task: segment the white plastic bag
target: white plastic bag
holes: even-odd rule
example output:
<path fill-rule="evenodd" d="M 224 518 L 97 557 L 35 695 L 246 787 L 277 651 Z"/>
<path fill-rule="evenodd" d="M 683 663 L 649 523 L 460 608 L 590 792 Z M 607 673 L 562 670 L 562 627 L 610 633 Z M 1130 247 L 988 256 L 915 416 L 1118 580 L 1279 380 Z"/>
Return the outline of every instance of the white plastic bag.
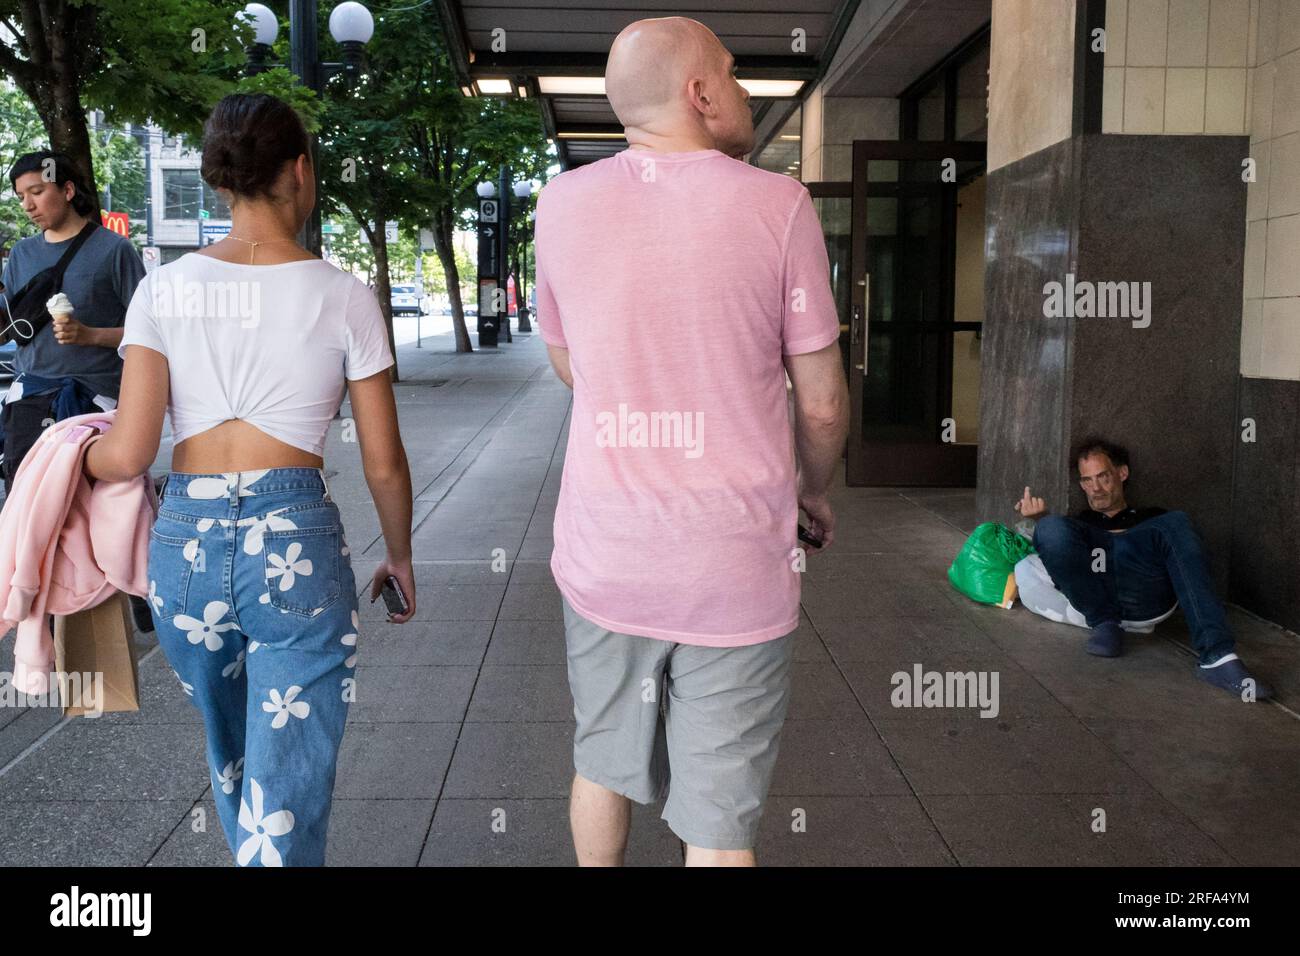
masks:
<path fill-rule="evenodd" d="M 1055 586 L 1039 555 L 1035 553 L 1027 556 L 1016 564 L 1014 570 L 1019 598 L 1026 608 L 1050 620 L 1087 628 L 1086 619 Z M 1155 619 L 1137 622 L 1121 621 L 1119 626 L 1126 631 L 1140 633 L 1151 633 L 1156 625 L 1173 614 L 1177 607 L 1176 603 L 1170 609 Z"/>

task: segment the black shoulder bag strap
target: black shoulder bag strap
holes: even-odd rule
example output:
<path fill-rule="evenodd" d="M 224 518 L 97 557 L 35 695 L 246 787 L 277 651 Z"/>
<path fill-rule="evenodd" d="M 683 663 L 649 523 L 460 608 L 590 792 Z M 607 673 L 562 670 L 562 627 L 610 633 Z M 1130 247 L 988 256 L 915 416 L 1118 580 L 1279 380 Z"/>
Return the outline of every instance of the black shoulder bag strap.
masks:
<path fill-rule="evenodd" d="M 71 245 L 60 258 L 54 267 L 54 292 L 61 291 L 62 280 L 67 268 L 83 244 L 96 229 L 100 228 L 99 224 L 90 219 L 73 240 Z"/>
<path fill-rule="evenodd" d="M 32 277 L 8 302 L 8 315 L 0 317 L 0 343 L 7 342 L 10 338 L 22 344 L 29 344 L 51 319 L 45 303 L 51 295 L 61 291 L 63 278 L 66 270 L 84 243 L 100 225 L 92 220 L 87 222 L 55 264 Z"/>

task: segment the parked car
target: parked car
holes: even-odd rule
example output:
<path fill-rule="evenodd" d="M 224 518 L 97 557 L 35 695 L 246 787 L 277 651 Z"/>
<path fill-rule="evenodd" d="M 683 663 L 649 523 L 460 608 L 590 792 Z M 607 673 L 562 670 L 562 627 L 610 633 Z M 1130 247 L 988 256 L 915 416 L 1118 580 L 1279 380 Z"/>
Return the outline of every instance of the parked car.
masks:
<path fill-rule="evenodd" d="M 393 316 L 406 315 L 414 316 L 420 314 L 420 296 L 416 286 L 412 285 L 393 285 L 391 289 L 391 311 Z"/>

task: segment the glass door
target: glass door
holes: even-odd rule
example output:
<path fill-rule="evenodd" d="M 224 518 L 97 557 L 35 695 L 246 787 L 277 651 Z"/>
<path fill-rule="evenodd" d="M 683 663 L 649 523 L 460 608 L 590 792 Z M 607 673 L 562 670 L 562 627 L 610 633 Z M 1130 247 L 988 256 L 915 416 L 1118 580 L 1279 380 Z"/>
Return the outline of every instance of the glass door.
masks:
<path fill-rule="evenodd" d="M 840 321 L 840 346 L 846 374 L 850 366 L 849 338 L 852 296 L 850 287 L 852 223 L 852 182 L 821 181 L 804 184 L 809 192 L 823 228 L 830 272 L 830 282 Z"/>
<path fill-rule="evenodd" d="M 855 141 L 853 148 L 852 215 L 848 367 L 852 409 L 851 431 L 846 453 L 848 485 L 974 486 L 977 448 L 972 436 L 969 352 L 982 323 L 956 314 L 959 192 L 983 174 L 986 145 L 978 142 L 906 141 Z M 966 268 L 982 268 L 982 248 L 963 251 L 960 257 Z M 973 379 L 978 388 L 978 365 Z M 982 188 L 979 214 L 982 225 Z"/>

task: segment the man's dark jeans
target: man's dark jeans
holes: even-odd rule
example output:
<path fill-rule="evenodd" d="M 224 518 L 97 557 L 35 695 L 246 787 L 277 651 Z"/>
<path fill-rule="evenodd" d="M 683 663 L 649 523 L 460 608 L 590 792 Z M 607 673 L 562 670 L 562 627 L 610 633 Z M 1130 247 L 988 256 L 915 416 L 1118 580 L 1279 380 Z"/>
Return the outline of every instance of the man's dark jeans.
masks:
<path fill-rule="evenodd" d="M 1055 585 L 1084 616 L 1090 628 L 1106 622 L 1151 620 L 1170 610 L 1177 598 L 1187 620 L 1192 640 L 1203 664 L 1212 662 L 1233 650 L 1235 641 L 1227 625 L 1224 609 L 1215 595 L 1201 541 L 1185 511 L 1172 511 L 1144 521 L 1123 533 L 1111 533 L 1071 517 L 1050 514 L 1037 521 L 1033 543 Z M 1105 552 L 1104 571 L 1094 571 L 1094 550 L 1100 547 Z"/>

